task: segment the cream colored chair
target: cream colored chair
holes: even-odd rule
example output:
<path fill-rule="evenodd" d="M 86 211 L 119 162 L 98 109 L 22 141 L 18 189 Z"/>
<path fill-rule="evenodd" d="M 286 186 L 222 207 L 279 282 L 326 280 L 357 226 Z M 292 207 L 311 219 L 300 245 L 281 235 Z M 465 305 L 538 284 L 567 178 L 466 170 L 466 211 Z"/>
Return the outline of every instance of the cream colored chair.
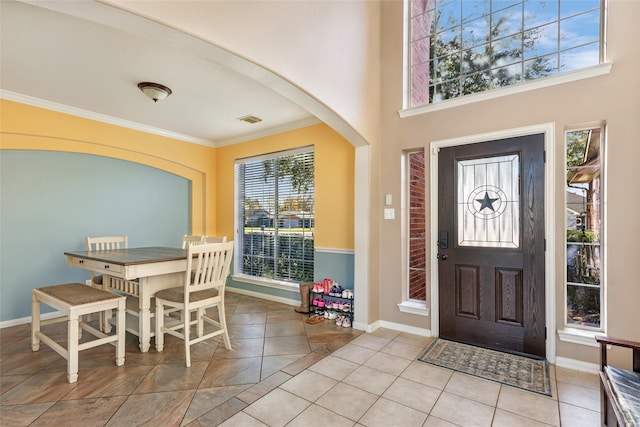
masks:
<path fill-rule="evenodd" d="M 156 328 L 155 333 L 156 351 L 163 351 L 165 332 L 184 340 L 186 366 L 190 367 L 191 363 L 190 354 L 190 346 L 207 339 L 222 335 L 226 349 L 231 350 L 231 345 L 226 323 L 224 301 L 225 287 L 233 253 L 233 242 L 215 243 L 188 246 L 187 267 L 184 277 L 184 282 L 183 286 L 161 290 L 155 294 L 156 302 Z M 218 315 L 217 321 L 207 316 L 206 308 L 217 307 Z M 168 309 L 179 309 L 181 313 L 180 320 L 166 315 Z M 215 326 L 205 334 L 204 327 L 205 322 Z M 196 325 L 196 337 L 191 338 L 191 325 Z M 191 313 L 196 313 L 196 318 L 192 319 Z"/>
<path fill-rule="evenodd" d="M 128 248 L 128 236 L 110 236 L 94 237 L 86 236 L 85 240 L 87 252 L 105 250 L 124 249 Z M 99 316 L 99 329 L 104 332 L 109 332 L 111 327 L 109 322 L 106 320 L 111 318 L 111 311 L 102 311 Z M 104 289 L 102 276 L 91 272 L 91 280 L 92 286 L 98 289 Z"/>
<path fill-rule="evenodd" d="M 225 236 L 205 236 L 204 243 L 224 243 L 227 241 L 227 237 Z"/>
<path fill-rule="evenodd" d="M 117 366 L 123 365 L 125 360 L 125 297 L 116 295 L 112 293 L 86 286 L 80 283 L 70 283 L 45 287 L 32 290 L 32 320 L 31 339 L 32 351 L 39 351 L 41 341 L 46 344 L 67 360 L 67 377 L 69 383 L 76 383 L 78 376 L 79 352 L 86 349 L 109 343 L 115 343 L 116 349 L 115 362 Z M 82 316 L 91 313 L 100 313 L 107 311 L 116 310 L 117 327 L 114 335 L 106 335 L 82 321 Z M 67 348 L 63 347 L 59 342 L 43 332 L 41 326 L 60 321 L 67 321 Z M 58 310 L 63 316 L 43 321 L 40 316 L 42 303 Z M 98 338 L 94 340 L 85 339 L 80 342 L 80 330 L 84 330 Z"/>
<path fill-rule="evenodd" d="M 204 243 L 206 236 L 202 235 L 184 235 L 182 239 L 182 249 L 186 249 L 188 245 L 196 244 L 200 244 Z"/>

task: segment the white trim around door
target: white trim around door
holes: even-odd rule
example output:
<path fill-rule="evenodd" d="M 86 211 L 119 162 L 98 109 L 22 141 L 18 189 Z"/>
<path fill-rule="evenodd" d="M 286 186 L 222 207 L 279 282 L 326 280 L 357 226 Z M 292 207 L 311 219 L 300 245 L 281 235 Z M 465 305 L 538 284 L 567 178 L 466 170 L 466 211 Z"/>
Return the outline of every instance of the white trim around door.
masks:
<path fill-rule="evenodd" d="M 555 208 L 554 197 L 555 181 L 553 172 L 554 168 L 555 123 L 546 123 L 531 126 L 504 130 L 449 139 L 433 141 L 429 143 L 430 161 L 430 189 L 431 187 L 430 209 L 431 259 L 430 263 L 431 271 L 431 331 L 433 336 L 439 336 L 438 262 L 435 256 L 437 252 L 438 218 L 438 155 L 440 148 L 469 144 L 514 137 L 544 133 L 546 158 L 545 163 L 545 237 L 547 241 L 545 256 L 545 324 L 547 332 L 546 349 L 547 360 L 551 363 L 555 363 L 555 322 L 555 289 L 554 285 L 555 269 L 554 243 L 555 237 L 554 216 Z"/>

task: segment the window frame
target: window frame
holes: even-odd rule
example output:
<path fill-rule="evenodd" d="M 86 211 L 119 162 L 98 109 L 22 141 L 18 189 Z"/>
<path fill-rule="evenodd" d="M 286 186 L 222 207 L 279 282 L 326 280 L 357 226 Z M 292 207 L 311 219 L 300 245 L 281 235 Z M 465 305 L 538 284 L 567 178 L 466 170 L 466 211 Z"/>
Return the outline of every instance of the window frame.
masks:
<path fill-rule="evenodd" d="M 600 323 L 598 327 L 568 322 L 568 313 L 567 309 L 568 297 L 568 288 L 571 284 L 568 280 L 568 265 L 567 261 L 568 251 L 568 245 L 566 219 L 564 228 L 563 241 L 564 266 L 563 271 L 563 329 L 558 331 L 562 341 L 588 345 L 597 346 L 594 337 L 598 334 L 606 333 L 606 245 L 606 181 L 606 154 L 607 148 L 606 127 L 604 123 L 599 123 L 580 126 L 568 127 L 564 130 L 563 135 L 564 183 L 564 195 L 563 212 L 565 216 L 568 208 L 566 175 L 568 171 L 567 160 L 567 137 L 569 133 L 596 129 L 600 130 L 599 166 L 600 170 L 600 182 L 599 187 L 600 195 L 598 208 L 600 217 L 600 237 L 599 244 L 600 272 L 599 276 L 600 280 L 599 288 L 600 300 Z"/>
<path fill-rule="evenodd" d="M 397 305 L 401 312 L 424 316 L 428 316 L 429 312 L 427 307 L 429 271 L 429 265 L 427 255 L 429 251 L 429 233 L 427 211 L 429 200 L 426 193 L 427 187 L 427 150 L 424 148 L 418 148 L 403 151 L 402 160 L 402 167 L 403 197 L 402 201 L 403 211 L 403 230 L 402 234 L 404 243 L 403 248 L 403 286 L 402 295 L 403 301 Z M 411 298 L 411 240 L 411 216 L 412 212 L 411 205 L 411 169 L 412 171 L 411 155 L 422 153 L 423 158 L 424 178 L 423 176 L 424 190 L 424 207 L 423 211 L 424 217 L 424 292 L 425 296 L 424 300 Z"/>
<path fill-rule="evenodd" d="M 557 72 L 549 75 L 528 80 L 524 78 L 513 84 L 491 88 L 482 91 L 412 106 L 412 69 L 413 65 L 411 56 L 413 52 L 412 43 L 412 18 L 411 14 L 412 0 L 405 0 L 404 6 L 404 23 L 405 27 L 404 36 L 404 53 L 403 57 L 405 74 L 403 96 L 403 107 L 399 112 L 401 117 L 406 117 L 447 108 L 455 107 L 469 103 L 498 97 L 563 83 L 610 73 L 611 66 L 606 61 L 607 0 L 599 0 L 599 15 L 598 64 L 566 71 L 562 71 L 558 68 Z M 562 16 L 560 11 L 556 22 L 559 23 L 569 18 L 575 18 L 597 9 L 593 8 L 579 13 L 573 13 L 569 16 Z M 560 48 L 561 38 L 557 39 L 558 49 L 554 51 L 557 56 L 570 49 Z M 426 83 L 428 92 L 431 85 L 431 74 Z M 523 64 L 531 59 L 520 58 L 519 64 Z M 558 10 L 561 11 L 561 0 L 558 0 Z M 577 44 L 572 49 L 577 49 L 583 45 Z M 434 59 L 428 58 L 427 65 Z M 461 29 L 463 25 L 462 19 L 460 25 Z M 525 34 L 524 30 L 518 34 Z"/>
<path fill-rule="evenodd" d="M 241 193 L 243 188 L 241 175 L 238 170 L 242 164 L 280 158 L 305 153 L 313 153 L 314 170 L 315 168 L 315 148 L 313 144 L 305 146 L 236 159 L 234 163 L 234 218 L 235 240 L 233 270 L 232 279 L 236 281 L 278 289 L 287 290 L 297 290 L 300 282 L 262 276 L 258 276 L 247 274 L 242 271 L 242 267 L 244 258 L 244 205 L 245 196 Z M 312 251 L 315 259 L 315 224 L 311 233 L 314 241 Z M 315 217 L 315 172 L 314 174 L 313 196 L 314 202 L 313 214 Z M 313 278 L 314 264 L 315 260 L 312 260 L 311 273 Z M 273 221 L 277 221 L 277 216 Z"/>

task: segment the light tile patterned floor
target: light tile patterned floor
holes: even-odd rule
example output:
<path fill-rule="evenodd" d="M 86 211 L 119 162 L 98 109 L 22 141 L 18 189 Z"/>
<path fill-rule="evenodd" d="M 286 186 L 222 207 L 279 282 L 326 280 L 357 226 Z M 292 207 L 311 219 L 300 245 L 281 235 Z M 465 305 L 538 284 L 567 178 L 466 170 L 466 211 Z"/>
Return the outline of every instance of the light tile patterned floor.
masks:
<path fill-rule="evenodd" d="M 192 348 L 192 368 L 185 368 L 182 342 L 168 336 L 164 352 L 139 353 L 135 336 L 128 336 L 125 366 L 115 367 L 112 346 L 103 346 L 81 352 L 79 379 L 75 385 L 66 382 L 66 361 L 44 345 L 34 354 L 30 348 L 30 324 L 0 330 L 0 425 L 5 426 L 120 426 L 124 425 L 183 426 L 311 426 L 464 426 L 600 426 L 597 375 L 552 367 L 552 397 L 543 396 L 426 364 L 415 360 L 431 339 L 386 329 L 367 334 L 326 321 L 312 325 L 286 305 L 229 293 L 227 299 L 227 311 L 234 350 L 230 352 L 216 341 L 201 343 Z M 58 338 L 64 340 L 63 325 Z"/>

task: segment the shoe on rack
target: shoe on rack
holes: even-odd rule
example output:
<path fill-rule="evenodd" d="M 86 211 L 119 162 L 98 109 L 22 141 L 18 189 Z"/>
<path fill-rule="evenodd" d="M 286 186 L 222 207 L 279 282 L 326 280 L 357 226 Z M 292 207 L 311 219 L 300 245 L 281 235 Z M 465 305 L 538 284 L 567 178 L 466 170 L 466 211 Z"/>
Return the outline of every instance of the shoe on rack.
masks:
<path fill-rule="evenodd" d="M 327 317 L 331 320 L 335 320 L 337 317 L 337 313 L 334 311 L 329 311 L 329 317 Z"/>
<path fill-rule="evenodd" d="M 350 312 L 351 310 L 351 304 L 347 303 L 345 303 L 343 309 L 344 312 Z"/>
<path fill-rule="evenodd" d="M 342 326 L 343 320 L 344 320 L 344 316 L 338 316 L 336 320 L 336 326 Z"/>
<path fill-rule="evenodd" d="M 321 308 L 325 307 L 325 302 L 321 297 L 320 299 L 319 297 L 317 306 Z"/>
<path fill-rule="evenodd" d="M 342 322 L 342 327 L 351 327 L 351 321 L 349 317 L 345 316 L 345 317 Z"/>

